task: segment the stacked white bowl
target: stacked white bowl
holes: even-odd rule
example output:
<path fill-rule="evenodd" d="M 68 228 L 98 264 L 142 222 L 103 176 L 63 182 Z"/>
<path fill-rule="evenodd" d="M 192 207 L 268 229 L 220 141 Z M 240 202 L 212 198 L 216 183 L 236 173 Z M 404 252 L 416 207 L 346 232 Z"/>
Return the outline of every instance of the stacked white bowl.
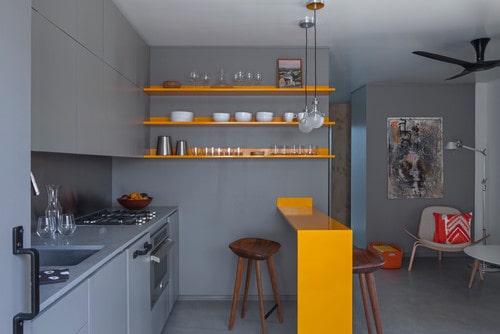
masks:
<path fill-rule="evenodd" d="M 235 120 L 238 122 L 248 122 L 252 121 L 252 113 L 248 112 L 235 112 Z"/>
<path fill-rule="evenodd" d="M 259 122 L 272 122 L 273 120 L 273 113 L 271 112 L 257 112 L 256 119 Z"/>
<path fill-rule="evenodd" d="M 193 112 L 187 111 L 172 111 L 170 114 L 170 120 L 173 122 L 189 122 L 193 121 L 194 116 Z"/>
<path fill-rule="evenodd" d="M 218 112 L 212 114 L 212 117 L 215 122 L 228 122 L 230 119 L 230 113 Z"/>

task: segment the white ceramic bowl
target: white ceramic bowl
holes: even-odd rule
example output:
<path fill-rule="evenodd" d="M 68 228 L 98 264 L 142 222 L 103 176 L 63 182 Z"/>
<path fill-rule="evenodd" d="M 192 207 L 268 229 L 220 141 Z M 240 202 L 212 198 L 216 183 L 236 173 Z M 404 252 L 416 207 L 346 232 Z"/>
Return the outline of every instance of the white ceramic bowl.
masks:
<path fill-rule="evenodd" d="M 252 121 L 252 113 L 248 112 L 236 112 L 235 115 L 235 120 L 238 122 L 248 122 Z"/>
<path fill-rule="evenodd" d="M 228 122 L 230 119 L 230 114 L 228 113 L 223 113 L 217 112 L 219 113 L 214 113 L 213 112 L 212 117 L 215 122 Z"/>
<path fill-rule="evenodd" d="M 194 116 L 193 112 L 187 111 L 172 111 L 170 114 L 170 118 L 172 122 L 189 122 L 193 121 Z"/>
<path fill-rule="evenodd" d="M 271 112 L 257 112 L 256 119 L 259 122 L 272 122 L 273 120 L 273 113 Z"/>

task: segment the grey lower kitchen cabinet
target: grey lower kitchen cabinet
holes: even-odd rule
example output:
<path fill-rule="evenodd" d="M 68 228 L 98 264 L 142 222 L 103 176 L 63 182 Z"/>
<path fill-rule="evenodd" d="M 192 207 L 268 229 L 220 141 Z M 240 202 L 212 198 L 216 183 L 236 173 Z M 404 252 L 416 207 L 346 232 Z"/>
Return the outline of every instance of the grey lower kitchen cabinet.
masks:
<path fill-rule="evenodd" d="M 144 255 L 136 253 L 146 249 L 147 251 L 150 238 L 149 234 L 146 234 L 127 249 L 126 253 L 127 259 L 127 264 L 128 318 L 128 334 L 138 334 L 151 333 L 151 313 L 150 290 L 150 254 L 144 251 Z"/>
<path fill-rule="evenodd" d="M 169 222 L 170 228 L 169 230 L 171 239 L 176 241 L 169 253 L 168 266 L 169 264 L 169 294 L 168 313 L 170 314 L 178 298 L 179 294 L 179 214 L 177 210 L 176 212 L 169 217 Z"/>
<path fill-rule="evenodd" d="M 125 252 L 122 252 L 95 273 L 89 280 L 89 329 L 91 334 L 122 334 L 127 333 L 127 285 L 126 278 L 127 260 Z"/>
<path fill-rule="evenodd" d="M 30 334 L 89 334 L 88 327 L 88 281 L 85 281 L 59 300 L 56 304 L 51 307 L 37 316 L 37 318 L 30 322 L 25 322 L 25 333 Z"/>

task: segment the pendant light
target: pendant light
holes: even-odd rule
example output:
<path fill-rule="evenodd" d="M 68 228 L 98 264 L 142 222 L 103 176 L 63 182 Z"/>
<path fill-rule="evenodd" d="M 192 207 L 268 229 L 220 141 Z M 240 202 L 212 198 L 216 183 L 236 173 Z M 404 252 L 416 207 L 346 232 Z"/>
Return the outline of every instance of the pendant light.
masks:
<path fill-rule="evenodd" d="M 317 33 L 316 28 L 317 26 L 316 11 L 324 7 L 324 0 L 309 0 L 306 5 L 306 8 L 314 11 L 314 75 L 314 97 L 311 110 L 308 117 L 313 128 L 319 128 L 323 125 L 325 116 L 319 109 L 319 102 L 317 96 Z"/>
<path fill-rule="evenodd" d="M 305 71 L 304 75 L 305 79 L 304 80 L 305 104 L 302 117 L 298 119 L 298 127 L 300 131 L 304 133 L 310 133 L 313 129 L 311 122 L 309 118 L 309 113 L 307 103 L 308 103 L 307 98 L 308 98 L 307 89 L 308 64 L 308 29 L 314 26 L 315 24 L 313 19 L 307 16 L 299 22 L 299 26 L 305 29 Z"/>

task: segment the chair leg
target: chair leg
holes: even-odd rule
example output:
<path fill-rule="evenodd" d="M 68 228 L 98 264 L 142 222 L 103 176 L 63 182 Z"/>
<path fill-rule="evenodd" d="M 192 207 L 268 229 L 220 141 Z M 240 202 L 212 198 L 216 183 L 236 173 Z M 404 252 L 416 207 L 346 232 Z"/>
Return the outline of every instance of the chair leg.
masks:
<path fill-rule="evenodd" d="M 262 334 L 266 334 L 265 313 L 264 309 L 263 296 L 262 284 L 261 277 L 260 261 L 255 261 L 255 269 L 257 282 L 258 294 L 259 305 L 261 322 Z"/>
<path fill-rule="evenodd" d="M 415 242 L 413 248 L 409 264 L 408 269 L 408 271 L 411 271 L 412 269 L 414 259 L 417 247 L 419 246 L 418 242 Z"/>
<path fill-rule="evenodd" d="M 245 259 L 241 257 L 238 257 L 238 260 L 237 269 L 234 288 L 233 293 L 233 297 L 231 310 L 229 326 L 228 329 L 232 331 L 234 324 L 234 319 L 236 311 L 238 299 L 239 292 L 241 284 L 243 273 Z"/>
<path fill-rule="evenodd" d="M 276 275 L 273 258 L 270 255 L 267 262 L 268 266 L 268 270 L 270 275 L 274 298 L 275 304 L 276 305 L 277 305 L 278 318 L 280 323 L 283 323 L 283 318 L 280 300 Z"/>
<path fill-rule="evenodd" d="M 365 315 L 366 322 L 369 334 L 372 334 L 371 320 L 369 308 L 368 303 L 367 286 L 366 281 L 366 277 L 364 273 L 359 273 L 358 277 L 359 277 L 360 286 L 361 290 L 363 304 Z"/>
<path fill-rule="evenodd" d="M 367 274 L 368 291 L 370 295 L 371 304 L 372 306 L 373 316 L 375 323 L 377 334 L 383 334 L 383 331 L 380 318 L 380 310 L 378 302 L 378 298 L 375 283 L 375 278 L 373 272 Z"/>
<path fill-rule="evenodd" d="M 249 287 L 251 275 L 252 268 L 253 266 L 253 261 L 255 260 L 249 259 L 248 260 L 248 261 L 246 277 L 245 285 L 244 294 L 242 305 L 241 316 L 242 320 L 245 317 L 246 311 L 247 300 Z"/>

